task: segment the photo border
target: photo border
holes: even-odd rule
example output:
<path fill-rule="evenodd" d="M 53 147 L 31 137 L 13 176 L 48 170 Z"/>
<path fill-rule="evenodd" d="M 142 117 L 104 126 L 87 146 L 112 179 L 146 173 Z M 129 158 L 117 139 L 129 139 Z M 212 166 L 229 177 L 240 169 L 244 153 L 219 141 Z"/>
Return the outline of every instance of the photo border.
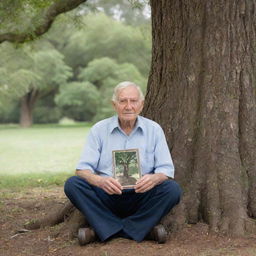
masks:
<path fill-rule="evenodd" d="M 113 172 L 113 175 L 116 180 L 117 177 L 116 172 L 116 168 L 115 153 L 124 152 L 135 152 L 136 154 L 137 161 L 138 167 L 138 171 L 139 177 L 140 179 L 142 175 L 141 172 L 141 168 L 139 154 L 139 149 L 135 148 L 133 149 L 117 150 L 113 150 L 112 153 Z M 122 185 L 122 186 L 124 189 L 129 188 L 134 188 L 135 185 Z"/>

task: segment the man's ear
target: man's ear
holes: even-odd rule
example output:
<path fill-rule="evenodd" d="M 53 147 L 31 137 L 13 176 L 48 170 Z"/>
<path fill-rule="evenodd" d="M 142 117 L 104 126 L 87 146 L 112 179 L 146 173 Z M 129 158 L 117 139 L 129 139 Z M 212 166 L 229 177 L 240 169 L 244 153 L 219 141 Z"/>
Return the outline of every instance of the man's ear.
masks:
<path fill-rule="evenodd" d="M 116 110 L 116 102 L 112 100 L 111 103 L 112 103 L 112 107 Z"/>

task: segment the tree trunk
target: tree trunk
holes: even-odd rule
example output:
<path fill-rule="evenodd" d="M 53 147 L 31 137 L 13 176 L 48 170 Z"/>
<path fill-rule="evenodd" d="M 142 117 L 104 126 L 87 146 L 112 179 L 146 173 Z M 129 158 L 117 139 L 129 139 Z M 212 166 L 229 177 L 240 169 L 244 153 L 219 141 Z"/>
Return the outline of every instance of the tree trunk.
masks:
<path fill-rule="evenodd" d="M 33 123 L 33 108 L 36 101 L 38 97 L 38 93 L 39 94 L 37 90 L 32 90 L 22 97 L 21 101 L 20 110 L 20 126 L 25 128 L 26 127 L 30 127 Z"/>
<path fill-rule="evenodd" d="M 128 178 L 129 176 L 129 168 L 128 164 L 123 164 L 124 170 L 123 171 L 124 177 Z"/>
<path fill-rule="evenodd" d="M 256 217 L 256 104 L 255 58 L 256 54 L 256 0 L 239 1 L 231 0 L 203 0 L 189 1 L 151 0 L 153 41 L 152 63 L 144 111 L 144 115 L 159 122 L 165 131 L 176 169 L 176 179 L 182 185 L 184 193 L 181 206 L 183 219 L 193 224 L 201 220 L 209 223 L 210 230 L 223 232 L 235 235 L 243 235 L 251 218 Z"/>

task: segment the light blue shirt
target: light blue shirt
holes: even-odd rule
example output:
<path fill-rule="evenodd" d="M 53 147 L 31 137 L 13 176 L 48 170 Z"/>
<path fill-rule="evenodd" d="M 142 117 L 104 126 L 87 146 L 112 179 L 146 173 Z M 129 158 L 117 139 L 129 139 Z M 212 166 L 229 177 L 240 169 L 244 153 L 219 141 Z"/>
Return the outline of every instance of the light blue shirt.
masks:
<path fill-rule="evenodd" d="M 113 176 L 112 155 L 112 150 L 119 150 L 138 149 L 142 175 L 150 173 L 162 173 L 169 177 L 174 178 L 174 167 L 164 133 L 160 125 L 153 121 L 138 115 L 136 124 L 132 132 L 128 135 L 120 128 L 117 115 L 112 117 L 101 121 L 93 126 L 90 131 L 79 162 L 76 169 L 79 170 L 91 170 L 93 173 L 104 176 Z"/>

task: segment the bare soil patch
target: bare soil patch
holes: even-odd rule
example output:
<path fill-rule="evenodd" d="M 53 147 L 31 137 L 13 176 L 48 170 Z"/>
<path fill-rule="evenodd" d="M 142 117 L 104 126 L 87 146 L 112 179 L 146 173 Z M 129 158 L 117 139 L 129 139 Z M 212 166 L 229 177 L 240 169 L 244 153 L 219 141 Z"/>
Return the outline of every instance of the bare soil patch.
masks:
<path fill-rule="evenodd" d="M 252 235 L 242 238 L 232 238 L 208 233 L 206 224 L 201 223 L 194 225 L 188 225 L 182 230 L 176 233 L 170 233 L 169 238 L 166 244 L 160 245 L 152 241 L 144 241 L 140 243 L 122 238 L 114 239 L 105 243 L 96 242 L 83 247 L 79 246 L 76 239 L 70 240 L 68 235 L 64 235 L 58 236 L 58 230 L 61 226 L 61 224 L 55 227 L 47 227 L 42 229 L 24 232 L 23 227 L 25 223 L 41 217 L 48 213 L 53 208 L 65 201 L 65 196 L 61 187 L 54 187 L 50 188 L 36 188 L 19 191 L 4 190 L 0 190 L 0 210 L 1 214 L 0 223 L 0 256 L 33 256 L 37 255 L 44 256 L 60 256 L 78 256 L 82 255 L 99 256 L 123 256 L 152 255 L 156 256 L 160 255 L 191 256 L 214 256 L 218 255 L 237 256 L 256 256 L 256 236 Z"/>

